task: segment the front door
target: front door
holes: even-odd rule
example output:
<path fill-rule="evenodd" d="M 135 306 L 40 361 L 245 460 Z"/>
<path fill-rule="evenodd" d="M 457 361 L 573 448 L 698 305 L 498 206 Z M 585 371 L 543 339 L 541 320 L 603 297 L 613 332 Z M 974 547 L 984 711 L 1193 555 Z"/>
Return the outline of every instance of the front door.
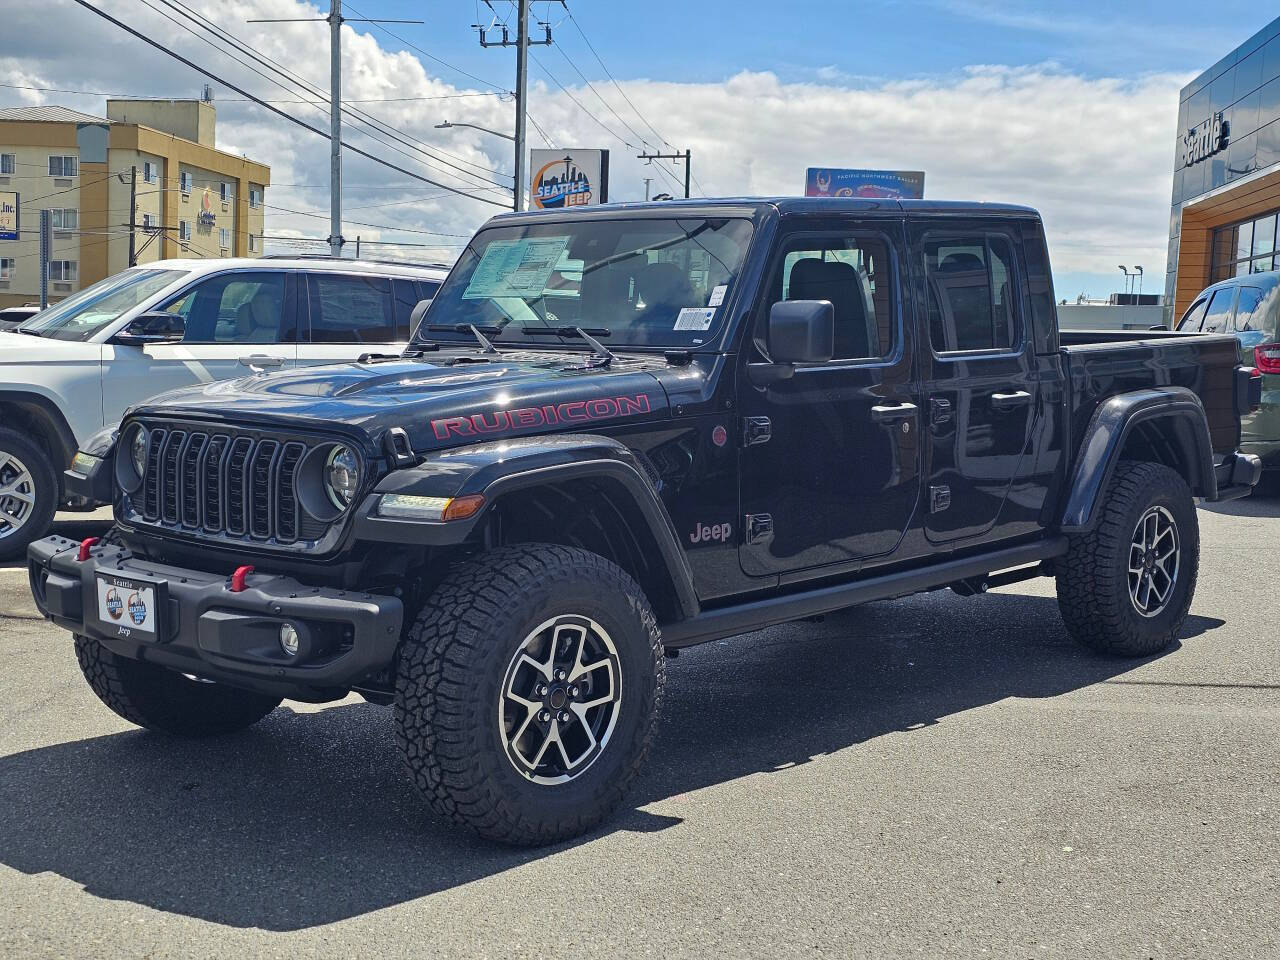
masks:
<path fill-rule="evenodd" d="M 929 442 L 929 487 L 925 496 L 926 534 L 934 543 L 981 536 L 989 532 L 1003 512 L 1002 524 L 1035 518 L 1041 508 L 1042 490 L 1031 489 L 1035 455 L 1028 453 L 1039 400 L 1031 338 L 1026 333 L 1022 271 L 1018 262 L 1013 232 L 977 221 L 971 224 L 915 225 L 913 249 L 919 251 L 925 308 L 931 370 L 924 386 Z M 1025 481 L 1029 488 L 1011 496 L 1016 483 Z"/>
<path fill-rule="evenodd" d="M 109 343 L 105 349 L 103 368 L 103 402 L 105 423 L 117 423 L 127 408 L 169 390 L 294 366 L 297 354 L 293 277 L 287 271 L 233 271 L 207 277 L 155 308 L 182 316 L 186 328 L 181 342 L 139 346 Z"/>
<path fill-rule="evenodd" d="M 744 372 L 740 392 L 743 436 L 741 440 L 742 568 L 751 576 L 767 576 L 849 564 L 893 553 L 912 519 L 920 491 L 920 396 L 913 363 L 915 351 L 903 323 L 902 225 L 900 221 L 818 222 L 790 230 L 782 239 L 744 351 L 746 363 L 768 360 L 766 326 L 770 306 L 783 299 L 830 300 L 835 310 L 834 357 L 830 362 L 798 366 L 792 377 L 763 387 L 754 385 Z"/>

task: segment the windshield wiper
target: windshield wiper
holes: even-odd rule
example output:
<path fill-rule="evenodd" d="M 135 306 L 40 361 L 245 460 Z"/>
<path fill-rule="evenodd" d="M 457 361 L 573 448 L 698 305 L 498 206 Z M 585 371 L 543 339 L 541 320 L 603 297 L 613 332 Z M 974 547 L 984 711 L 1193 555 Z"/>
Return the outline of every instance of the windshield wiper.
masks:
<path fill-rule="evenodd" d="M 43 338 L 45 335 L 34 329 L 27 329 L 20 326 L 12 329 L 10 332 L 19 333 Z"/>
<path fill-rule="evenodd" d="M 596 337 L 601 336 L 606 337 L 611 336 L 611 331 L 606 328 L 584 328 L 577 326 L 540 327 L 521 326 L 521 332 L 526 335 L 541 336 L 577 337 L 586 341 L 591 348 L 595 357 L 602 361 L 601 365 L 606 366 L 616 359 L 615 355 L 604 346 Z"/>
<path fill-rule="evenodd" d="M 499 353 L 495 346 L 485 335 L 494 336 L 501 334 L 503 328 L 495 326 L 479 326 L 472 324 L 428 324 L 425 329 L 430 332 L 442 332 L 465 333 L 470 332 L 477 340 L 481 346 L 484 353 L 493 354 Z"/>

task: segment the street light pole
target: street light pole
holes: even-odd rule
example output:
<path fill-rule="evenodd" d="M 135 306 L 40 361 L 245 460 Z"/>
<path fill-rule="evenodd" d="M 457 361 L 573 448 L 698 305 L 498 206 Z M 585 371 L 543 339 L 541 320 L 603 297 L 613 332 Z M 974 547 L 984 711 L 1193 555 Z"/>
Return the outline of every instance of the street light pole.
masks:
<path fill-rule="evenodd" d="M 512 135 L 474 124 L 463 122 L 451 122 L 447 120 L 434 126 L 438 129 L 463 128 L 464 127 L 478 130 L 510 141 L 516 140 Z"/>

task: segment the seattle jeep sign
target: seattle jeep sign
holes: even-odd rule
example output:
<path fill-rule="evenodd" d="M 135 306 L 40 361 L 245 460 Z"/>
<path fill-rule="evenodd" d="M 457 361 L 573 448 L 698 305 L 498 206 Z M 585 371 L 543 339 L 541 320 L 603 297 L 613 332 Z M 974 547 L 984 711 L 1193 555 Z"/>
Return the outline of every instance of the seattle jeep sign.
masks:
<path fill-rule="evenodd" d="M 1182 166 L 1191 166 L 1227 148 L 1229 141 L 1229 123 L 1223 120 L 1222 112 L 1218 112 L 1198 125 L 1186 131 L 1182 138 Z"/>

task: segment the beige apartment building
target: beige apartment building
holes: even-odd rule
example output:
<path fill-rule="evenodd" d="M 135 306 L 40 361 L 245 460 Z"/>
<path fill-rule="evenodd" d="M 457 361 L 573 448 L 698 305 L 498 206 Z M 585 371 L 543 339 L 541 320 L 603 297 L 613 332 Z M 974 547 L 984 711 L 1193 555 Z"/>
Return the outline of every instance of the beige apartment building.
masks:
<path fill-rule="evenodd" d="M 0 196 L 18 193 L 20 221 L 17 240 L 0 239 L 0 307 L 38 302 L 40 291 L 39 225 L 41 209 L 51 210 L 54 232 L 50 268 L 49 299 L 57 300 L 129 266 L 131 235 L 136 264 L 177 257 L 261 256 L 264 225 L 264 193 L 271 180 L 268 166 L 215 149 L 215 109 L 211 103 L 197 100 L 108 100 L 105 119 L 58 106 L 0 108 Z M 130 229 L 130 194 L 134 171 L 132 224 Z"/>

